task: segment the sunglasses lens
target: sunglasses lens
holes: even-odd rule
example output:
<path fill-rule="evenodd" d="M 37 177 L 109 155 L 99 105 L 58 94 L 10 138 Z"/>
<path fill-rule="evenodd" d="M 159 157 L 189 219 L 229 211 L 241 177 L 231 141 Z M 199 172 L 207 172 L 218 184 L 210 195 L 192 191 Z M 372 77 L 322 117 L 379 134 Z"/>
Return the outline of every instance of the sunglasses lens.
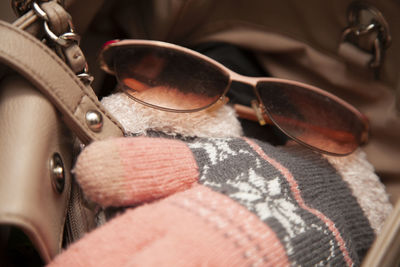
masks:
<path fill-rule="evenodd" d="M 355 110 L 339 100 L 327 94 L 316 91 L 309 87 L 294 83 L 274 82 L 260 82 L 257 86 L 258 91 L 268 114 L 273 122 L 286 134 L 299 142 L 315 148 L 318 150 L 338 155 L 345 155 L 354 151 L 362 142 L 362 137 L 366 130 L 365 124 Z"/>
<path fill-rule="evenodd" d="M 206 107 L 216 102 L 222 95 L 229 83 L 229 76 L 219 68 L 210 62 L 189 53 L 175 49 L 164 47 L 145 45 L 127 45 L 115 48 L 113 60 L 114 62 L 114 70 L 119 81 L 128 94 L 140 101 L 161 108 L 179 111 L 192 111 Z"/>

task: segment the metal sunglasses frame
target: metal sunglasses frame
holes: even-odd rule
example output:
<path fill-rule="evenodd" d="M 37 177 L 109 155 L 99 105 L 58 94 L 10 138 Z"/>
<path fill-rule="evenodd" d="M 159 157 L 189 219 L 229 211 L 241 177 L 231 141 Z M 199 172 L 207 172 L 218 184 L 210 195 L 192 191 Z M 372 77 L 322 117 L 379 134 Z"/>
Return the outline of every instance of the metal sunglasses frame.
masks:
<path fill-rule="evenodd" d="M 221 74 L 225 74 L 229 79 L 228 83 L 220 97 L 211 103 L 203 107 L 189 110 L 179 110 L 161 107 L 147 103 L 136 98 L 124 91 L 127 95 L 135 101 L 147 106 L 164 111 L 181 113 L 196 112 L 207 108 L 213 105 L 218 101 L 224 99 L 231 86 L 232 82 L 238 82 L 251 86 L 258 102 L 259 107 L 265 120 L 271 122 L 277 127 L 286 135 L 297 142 L 313 150 L 332 155 L 344 155 L 322 150 L 306 143 L 300 140 L 280 127 L 279 123 L 276 123 L 264 105 L 257 89 L 257 84 L 261 82 L 286 84 L 300 87 L 312 91 L 329 98 L 343 106 L 354 114 L 364 125 L 364 130 L 362 134 L 360 145 L 368 141 L 369 124 L 367 118 L 353 106 L 342 99 L 332 94 L 317 87 L 296 81 L 278 78 L 266 77 L 250 77 L 239 74 L 231 70 L 220 63 L 204 55 L 190 49 L 177 45 L 160 41 L 146 40 L 137 39 L 133 40 L 113 40 L 106 43 L 103 47 L 99 57 L 101 68 L 108 73 L 117 76 L 113 69 L 112 58 L 114 48 L 134 46 L 139 46 L 158 47 L 179 52 L 207 62 L 220 70 Z M 245 112 L 247 119 L 253 116 L 249 113 L 249 109 L 239 107 L 238 109 Z M 253 121 L 256 116 L 254 111 Z"/>

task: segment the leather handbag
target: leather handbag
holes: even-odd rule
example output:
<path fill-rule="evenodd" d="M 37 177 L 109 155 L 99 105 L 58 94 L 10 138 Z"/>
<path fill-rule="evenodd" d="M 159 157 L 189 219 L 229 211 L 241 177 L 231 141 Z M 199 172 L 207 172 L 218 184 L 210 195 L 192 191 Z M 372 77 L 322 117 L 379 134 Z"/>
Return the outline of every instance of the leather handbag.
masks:
<path fill-rule="evenodd" d="M 102 1 L 41 1 L 37 3 L 21 1 L 11 1 L 19 17 L 14 23 L 0 22 L 0 78 L 0 150 L 0 262 L 10 265 L 36 262 L 40 265 L 49 261 L 69 243 L 75 241 L 95 226 L 96 212 L 92 204 L 85 200 L 71 174 L 74 157 L 84 145 L 92 141 L 124 134 L 120 125 L 100 104 L 96 95 L 105 93 L 99 82 L 103 77 L 96 67 L 95 58 L 102 41 L 121 37 L 163 40 L 193 47 L 206 42 L 224 42 L 234 44 L 252 52 L 263 67 L 273 76 L 295 79 L 325 88 L 352 103 L 371 118 L 373 138 L 365 150 L 392 195 L 396 197 L 400 176 L 398 160 L 400 153 L 400 88 L 398 78 L 400 42 L 395 37 L 400 35 L 397 14 L 400 7 L 397 3 L 373 1 L 364 2 L 347 0 L 323 2 L 315 0 L 304 3 L 288 1 L 178 1 L 174 0 Z M 400 203 L 398 200 L 394 210 L 364 261 L 364 266 L 393 266 L 400 261 Z M 91 88 L 86 62 L 90 65 L 96 79 Z M 76 23 L 78 32 L 85 32 L 81 45 L 71 21 Z"/>
<path fill-rule="evenodd" d="M 0 59 L 1 65 L 0 106 L 1 110 L 0 121 L 1 128 L 0 189 L 1 262 L 7 265 L 23 265 L 35 263 L 41 264 L 48 262 L 61 251 L 63 244 L 73 241 L 94 227 L 94 217 L 89 203 L 84 200 L 70 173 L 73 162 L 74 146 L 78 152 L 80 145 L 112 136 L 123 136 L 123 129 L 102 107 L 89 84 L 91 78 L 86 72 L 86 61 L 78 45 L 78 37 L 73 31 L 70 16 L 57 1 L 49 1 L 27 12 L 12 24 L 0 21 Z M 44 36 L 48 37 L 48 45 L 40 41 Z"/>

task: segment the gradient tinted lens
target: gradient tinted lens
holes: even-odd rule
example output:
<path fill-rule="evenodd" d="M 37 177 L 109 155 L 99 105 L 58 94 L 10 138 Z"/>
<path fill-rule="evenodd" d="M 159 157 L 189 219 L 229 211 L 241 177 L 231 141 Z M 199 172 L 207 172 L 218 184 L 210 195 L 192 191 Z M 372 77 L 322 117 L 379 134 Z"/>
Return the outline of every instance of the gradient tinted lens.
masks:
<path fill-rule="evenodd" d="M 361 144 L 362 136 L 366 129 L 365 124 L 356 112 L 350 109 L 344 104 L 334 98 L 296 84 L 289 84 L 282 82 L 260 82 L 257 86 L 258 91 L 270 118 L 281 130 L 294 139 L 302 143 L 313 147 L 321 151 L 339 155 L 344 155 L 352 152 Z"/>
<path fill-rule="evenodd" d="M 138 100 L 151 105 L 167 109 L 182 111 L 187 111 L 200 109 L 212 104 L 218 100 L 225 90 L 229 83 L 229 78 L 227 74 L 211 63 L 207 61 L 182 51 L 163 47 L 144 45 L 133 45 L 117 47 L 114 56 L 114 69 L 120 83 L 122 83 L 127 93 Z"/>

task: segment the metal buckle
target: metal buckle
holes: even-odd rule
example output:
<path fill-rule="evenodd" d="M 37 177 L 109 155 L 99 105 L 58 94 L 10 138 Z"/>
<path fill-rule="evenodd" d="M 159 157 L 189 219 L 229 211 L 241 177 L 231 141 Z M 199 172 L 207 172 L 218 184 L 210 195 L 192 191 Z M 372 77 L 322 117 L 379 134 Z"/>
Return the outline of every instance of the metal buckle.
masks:
<path fill-rule="evenodd" d="M 371 5 L 364 2 L 357 1 L 351 4 L 348 9 L 348 18 L 349 26 L 342 32 L 342 42 L 346 41 L 352 43 L 361 49 L 365 50 L 374 56 L 369 64 L 369 67 L 375 69 L 379 68 L 382 64 L 384 52 L 390 45 L 391 41 L 391 37 L 388 24 L 381 12 Z M 366 38 L 371 37 L 369 42 L 363 44 L 359 41 L 363 38 L 365 40 Z"/>

